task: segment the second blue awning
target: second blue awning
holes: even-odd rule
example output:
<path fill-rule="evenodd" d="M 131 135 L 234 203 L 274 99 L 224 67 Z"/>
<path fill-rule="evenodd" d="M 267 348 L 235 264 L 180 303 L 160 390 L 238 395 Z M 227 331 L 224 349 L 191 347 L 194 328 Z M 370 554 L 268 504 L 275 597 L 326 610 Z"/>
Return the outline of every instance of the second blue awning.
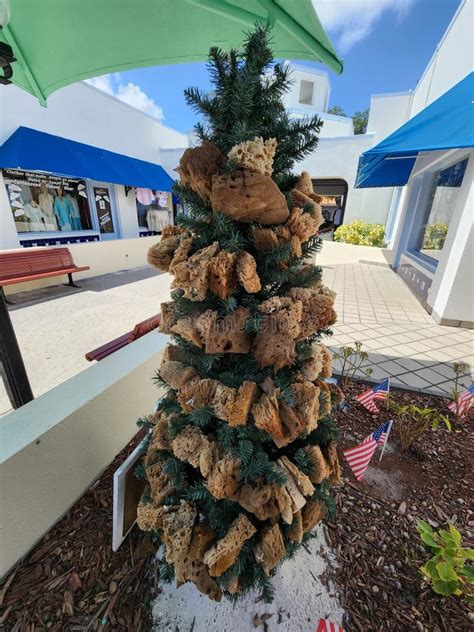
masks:
<path fill-rule="evenodd" d="M 469 148 L 474 146 L 474 71 L 390 135 L 375 147 L 360 156 L 355 188 L 364 188 L 402 186 L 407 183 L 419 153 L 460 148 Z"/>
<path fill-rule="evenodd" d="M 96 147 L 25 127 L 19 127 L 5 142 L 0 148 L 0 168 L 6 168 L 46 172 L 64 176 L 96 180 L 102 182 L 126 185 L 167 191 L 171 191 L 173 180 L 160 165 L 137 159 Z"/>

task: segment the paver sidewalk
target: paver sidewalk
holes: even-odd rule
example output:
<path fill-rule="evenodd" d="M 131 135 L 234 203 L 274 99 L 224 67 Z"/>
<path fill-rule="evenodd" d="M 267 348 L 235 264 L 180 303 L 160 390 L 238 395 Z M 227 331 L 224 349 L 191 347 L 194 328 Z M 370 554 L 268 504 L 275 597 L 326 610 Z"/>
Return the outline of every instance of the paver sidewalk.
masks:
<path fill-rule="evenodd" d="M 336 264 L 323 267 L 325 284 L 337 293 L 335 307 L 338 317 L 331 343 L 331 348 L 361 342 L 364 350 L 369 353 L 369 361 L 364 365 L 373 367 L 374 372 L 370 379 L 378 382 L 385 377 L 390 377 L 392 385 L 444 396 L 451 395 L 454 362 L 462 361 L 472 366 L 474 362 L 474 330 L 464 329 L 437 325 L 400 278 L 390 268 L 369 264 Z M 462 378 L 462 384 L 468 386 L 472 381 L 469 373 Z M 336 373 L 340 367 L 336 360 L 333 367 Z"/>

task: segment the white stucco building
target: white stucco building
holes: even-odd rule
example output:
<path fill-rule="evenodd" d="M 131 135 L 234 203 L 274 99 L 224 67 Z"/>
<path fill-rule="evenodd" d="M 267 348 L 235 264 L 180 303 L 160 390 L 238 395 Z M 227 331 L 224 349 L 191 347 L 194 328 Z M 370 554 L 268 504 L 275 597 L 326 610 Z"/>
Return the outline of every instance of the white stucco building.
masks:
<path fill-rule="evenodd" d="M 154 118 L 99 90 L 86 83 L 82 82 L 67 87 L 53 94 L 48 100 L 48 108 L 41 107 L 34 97 L 12 85 L 0 88 L 0 145 L 11 142 L 20 127 L 46 134 L 42 140 L 51 144 L 54 153 L 54 142 L 70 141 L 113 153 L 112 161 L 117 157 L 125 156 L 142 162 L 136 165 L 160 168 L 162 151 L 172 147 L 185 147 L 188 141 L 187 135 L 164 125 Z M 82 173 L 72 173 L 65 168 L 61 171 L 60 155 L 51 157 L 59 163 L 57 174 L 70 174 L 79 178 L 70 178 L 71 192 L 76 193 L 76 182 L 82 182 L 87 196 L 75 196 L 80 203 L 81 221 L 74 226 L 61 225 L 57 215 L 51 220 L 34 223 L 21 213 L 19 206 L 12 206 L 11 192 L 20 194 L 15 198 L 24 207 L 33 202 L 38 203 L 38 196 L 28 184 L 28 179 L 20 175 L 18 180 L 13 172 L 5 170 L 20 166 L 11 161 L 17 157 L 2 162 L 3 173 L 0 177 L 0 249 L 16 248 L 30 244 L 47 245 L 127 238 L 135 238 L 152 233 L 144 221 L 139 225 L 135 189 L 129 190 L 131 183 L 124 172 L 122 183 L 119 175 L 111 182 L 98 181 L 92 177 L 81 178 Z M 102 210 L 96 203 L 96 189 L 105 192 L 110 203 Z M 160 189 L 160 182 L 167 180 L 166 192 L 170 191 L 170 178 L 164 173 L 156 171 L 158 179 L 153 189 Z M 52 172 L 47 167 L 46 158 L 43 167 L 42 156 L 37 156 L 34 171 Z M 47 189 L 55 194 L 57 181 L 45 182 Z M 103 224 L 104 214 L 109 211 L 110 222 Z M 103 156 L 97 153 L 97 160 L 101 161 Z M 15 183 L 22 190 L 15 192 Z M 71 145 L 74 151 L 81 146 Z M 68 181 L 63 181 L 67 191 Z M 115 170 L 111 163 L 111 172 Z"/>

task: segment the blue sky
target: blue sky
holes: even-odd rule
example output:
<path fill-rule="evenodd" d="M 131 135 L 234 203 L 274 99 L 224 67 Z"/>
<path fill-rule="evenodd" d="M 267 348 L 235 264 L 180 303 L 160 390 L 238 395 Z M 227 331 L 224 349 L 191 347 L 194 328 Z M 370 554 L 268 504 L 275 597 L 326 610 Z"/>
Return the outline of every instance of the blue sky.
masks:
<path fill-rule="evenodd" d="M 329 71 L 332 88 L 330 105 L 340 105 L 350 115 L 355 111 L 369 106 L 371 94 L 404 91 L 415 86 L 458 6 L 461 0 L 313 0 L 319 15 L 337 50 L 344 59 L 345 69 L 341 77 Z M 94 85 L 159 118 L 166 124 L 184 132 L 191 129 L 196 119 L 194 113 L 184 104 L 183 89 L 191 85 L 206 89 L 209 85 L 204 62 L 182 65 L 157 67 L 126 72 L 116 75 L 97 78 L 91 81 Z M 305 65 L 326 68 L 322 65 L 304 61 Z"/>

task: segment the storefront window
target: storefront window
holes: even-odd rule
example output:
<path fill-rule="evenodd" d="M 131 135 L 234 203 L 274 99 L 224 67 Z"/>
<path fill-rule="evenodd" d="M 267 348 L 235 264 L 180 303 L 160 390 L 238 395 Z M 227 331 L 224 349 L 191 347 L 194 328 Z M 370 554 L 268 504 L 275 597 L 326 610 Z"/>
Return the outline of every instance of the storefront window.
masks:
<path fill-rule="evenodd" d="M 86 230 L 92 229 L 85 181 L 81 180 L 34 172 L 8 169 L 3 169 L 3 174 L 16 227 L 18 233 L 71 231 Z"/>
<path fill-rule="evenodd" d="M 425 218 L 420 230 L 419 237 L 415 249 L 422 254 L 438 261 L 442 252 L 456 201 L 463 180 L 468 158 L 439 172 L 435 178 L 428 197 Z"/>
<path fill-rule="evenodd" d="M 142 188 L 136 188 L 136 202 L 138 221 L 139 227 L 150 231 L 161 232 L 163 226 L 173 223 L 173 207 L 172 194 L 167 192 Z"/>

